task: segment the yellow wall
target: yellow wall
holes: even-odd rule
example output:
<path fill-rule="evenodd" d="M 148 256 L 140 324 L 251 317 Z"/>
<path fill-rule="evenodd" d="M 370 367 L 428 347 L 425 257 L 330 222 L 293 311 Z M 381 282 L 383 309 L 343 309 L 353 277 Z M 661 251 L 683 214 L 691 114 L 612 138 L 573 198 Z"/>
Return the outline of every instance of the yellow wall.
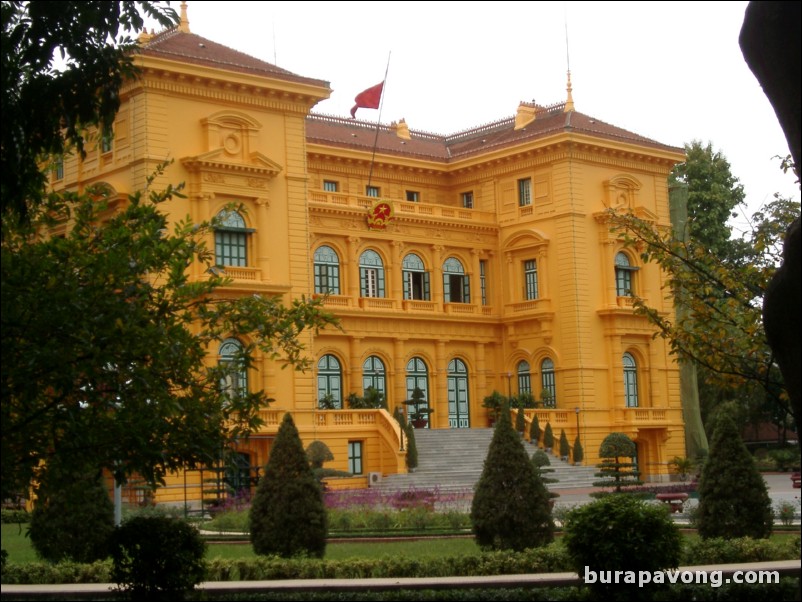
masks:
<path fill-rule="evenodd" d="M 389 412 L 407 398 L 406 365 L 413 356 L 424 360 L 428 369 L 432 428 L 449 428 L 447 365 L 456 358 L 466 365 L 470 427 L 486 427 L 489 416 L 481 401 L 493 391 L 518 393 L 516 369 L 522 359 L 531 365 L 532 393 L 540 399 L 540 364 L 546 357 L 554 361 L 557 408 L 536 410 L 542 428 L 550 421 L 557 437 L 563 427 L 572 443 L 579 427 L 586 463 L 596 463 L 599 443 L 609 432 L 622 431 L 637 441 L 642 471 L 651 479 L 668 474 L 667 460 L 685 455 L 678 372 L 667 347 L 633 311 L 628 298 L 615 296 L 614 256 L 624 245 L 610 233 L 603 212 L 610 207 L 630 208 L 664 226 L 669 226 L 667 176 L 673 164 L 683 159 L 680 152 L 564 131 L 449 162 L 411 155 L 378 153 L 374 161 L 369 149 L 307 141 L 306 118 L 312 107 L 331 92 L 325 87 L 143 56 L 144 77 L 125 87 L 111 154 L 91 150 L 84 161 L 65 160 L 65 176 L 53 187 L 79 189 L 93 182 L 106 181 L 121 195 L 141 188 L 158 163 L 173 161 L 154 187 L 185 181 L 187 198 L 172 201 L 168 210 L 174 218 L 211 219 L 229 202 L 242 203 L 249 229 L 248 267 L 226 270 L 235 279 L 228 294 L 275 293 L 288 300 L 313 293 L 313 253 L 321 244 L 335 248 L 340 258 L 341 294 L 328 297 L 325 305 L 341 319 L 342 331 L 329 329 L 305 341 L 314 364 L 325 354 L 336 356 L 342 368 L 342 395 L 362 394 L 362 364 L 370 356 L 379 356 L 386 368 Z M 256 357 L 258 370 L 249 375 L 251 385 L 277 400 L 264 412 L 265 426 L 252 442 L 241 445 L 255 464 L 264 464 L 284 412 L 292 411 L 305 445 L 317 438 L 328 443 L 336 459 L 326 466 L 346 471 L 348 441 L 363 442 L 364 474 L 404 472 L 397 424 L 384 411 L 317 410 L 317 373 L 281 370 L 275 362 Z M 400 263 L 409 252 L 421 256 L 431 274 L 431 301 L 404 301 Z M 360 298 L 358 258 L 366 248 L 378 252 L 385 267 L 385 298 Z M 444 303 L 441 266 L 448 257 L 458 258 L 471 282 L 471 303 Z M 637 293 L 665 312 L 673 309 L 663 297 L 661 272 L 632 253 Z M 369 179 L 393 207 L 393 219 L 385 231 L 368 228 L 367 213 L 377 199 L 363 196 Z M 638 362 L 639 408 L 624 408 L 623 352 L 629 352 Z M 523 299 L 523 261 L 537 260 L 539 294 L 536 300 Z M 161 501 L 178 501 L 176 491 L 183 491 L 184 475 L 174 475 L 159 495 Z M 517 181 L 532 179 L 532 205 L 518 207 Z M 479 302 L 479 261 L 486 265 L 487 304 Z M 463 209 L 460 194 L 473 191 L 474 208 Z M 323 180 L 338 181 L 337 193 L 323 191 Z M 419 191 L 420 203 L 406 202 L 406 190 Z"/>

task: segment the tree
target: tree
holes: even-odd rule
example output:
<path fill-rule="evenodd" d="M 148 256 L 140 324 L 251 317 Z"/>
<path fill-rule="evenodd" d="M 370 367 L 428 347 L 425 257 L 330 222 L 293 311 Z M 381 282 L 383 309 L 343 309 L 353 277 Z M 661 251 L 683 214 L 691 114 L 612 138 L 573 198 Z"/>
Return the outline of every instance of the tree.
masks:
<path fill-rule="evenodd" d="M 700 368 L 700 380 L 705 387 L 720 392 L 715 397 L 721 400 L 750 397 L 760 403 L 771 403 L 779 417 L 795 416 L 788 402 L 783 380 L 767 342 L 760 310 L 767 285 L 780 263 L 782 244 L 788 225 L 799 216 L 799 203 L 775 195 L 775 199 L 752 216 L 751 231 L 746 238 L 746 250 L 737 258 L 711 253 L 706 245 L 692 239 L 676 240 L 670 232 L 632 214 L 609 212 L 613 227 L 625 238 L 625 243 L 639 249 L 643 260 L 657 262 L 667 275 L 665 285 L 674 299 L 675 306 L 686 308 L 675 316 L 660 311 L 636 296 L 633 303 L 637 313 L 644 316 L 657 327 L 656 335 L 668 340 L 674 354 Z"/>
<path fill-rule="evenodd" d="M 536 414 L 533 417 L 530 427 L 530 442 L 535 445 L 539 445 L 541 434 L 541 430 L 539 425 L 539 421 Z"/>
<path fill-rule="evenodd" d="M 477 484 L 471 507 L 471 519 L 477 543 L 482 549 L 509 549 L 518 551 L 548 544 L 552 541 L 554 528 L 549 505 L 549 493 L 524 448 L 520 437 L 513 429 L 509 412 L 502 412 L 496 426 L 480 478 Z"/>
<path fill-rule="evenodd" d="M 544 446 L 547 450 L 551 450 L 554 445 L 554 438 L 552 428 L 548 421 L 544 431 Z"/>
<path fill-rule="evenodd" d="M 328 522 L 322 491 L 313 474 L 291 414 L 286 412 L 274 443 L 266 467 L 257 487 L 250 513 L 250 534 L 255 553 L 259 555 L 277 555 L 284 557 L 303 555 L 321 558 L 325 551 Z"/>
<path fill-rule="evenodd" d="M 98 187 L 83 194 L 50 195 L 46 204 L 32 209 L 26 226 L 4 221 L 1 251 L 3 285 L 0 289 L 3 357 L 0 382 L 2 405 L 2 495 L 26 488 L 39 464 L 92 457 L 95 469 L 109 469 L 121 484 L 134 473 L 155 486 L 168 471 L 206 464 L 232 441 L 260 427 L 259 412 L 269 401 L 263 390 L 249 391 L 226 384 L 251 370 L 255 351 L 302 370 L 310 365 L 299 336 L 334 322 L 317 300 L 298 299 L 286 307 L 279 298 L 254 295 L 229 298 L 225 292 L 226 278 L 214 274 L 202 279 L 190 279 L 189 266 L 196 262 L 209 269 L 215 259 L 202 242 L 215 225 L 179 219 L 171 229 L 162 204 L 178 191 L 168 187 L 164 192 L 135 193 L 123 206 L 110 207 Z M 223 340 L 246 341 L 228 363 L 207 364 L 209 351 L 217 353 Z M 54 229 L 64 235 L 41 237 L 37 233 Z"/>
<path fill-rule="evenodd" d="M 571 447 L 564 429 L 561 429 L 559 441 L 560 455 L 562 458 L 566 459 L 570 456 Z"/>
<path fill-rule="evenodd" d="M 522 435 L 524 434 L 526 425 L 525 420 L 525 415 L 524 410 L 522 405 L 519 405 L 516 411 L 516 415 L 515 430 Z"/>
<path fill-rule="evenodd" d="M 638 478 L 637 464 L 632 461 L 637 452 L 636 444 L 624 433 L 614 432 L 605 437 L 599 448 L 599 456 L 602 460 L 597 466 L 600 471 L 594 475 L 601 479 L 593 483 L 595 487 L 612 487 L 616 493 L 621 493 L 623 487 L 643 484 Z"/>
<path fill-rule="evenodd" d="M 684 145 L 686 157 L 686 161 L 675 166 L 669 177 L 669 183 L 687 183 L 689 193 L 687 207 L 689 222 L 689 235 L 708 252 L 719 257 L 732 258 L 739 258 L 746 250 L 741 241 L 731 239 L 731 229 L 727 222 L 732 217 L 739 216 L 734 210 L 744 204 L 745 196 L 743 187 L 731 172 L 730 164 L 721 151 L 714 151 L 710 141 L 705 146 L 698 139 Z"/>
<path fill-rule="evenodd" d="M 120 89 L 126 79 L 137 76 L 132 57 L 137 46 L 135 35 L 144 28 L 144 16 L 154 19 L 163 27 L 169 27 L 179 22 L 175 10 L 160 2 L 28 2 L 3 0 L 1 9 L 3 29 L 2 64 L 2 111 L 4 123 L 0 156 L 2 218 L 27 219 L 30 204 L 38 204 L 44 197 L 45 176 L 41 170 L 42 160 L 48 156 L 59 156 L 75 150 L 83 155 L 88 126 L 97 126 L 101 131 L 110 129 L 120 104 Z"/>
<path fill-rule="evenodd" d="M 699 501 L 696 518 L 699 535 L 704 538 L 722 537 L 727 539 L 747 536 L 755 538 L 765 538 L 771 535 L 773 520 L 772 505 L 764 480 L 742 440 L 735 423 L 729 414 L 730 406 L 720 408 L 715 420 L 708 459 L 704 465 L 698 487 Z"/>
<path fill-rule="evenodd" d="M 50 562 L 69 560 L 76 562 L 89 563 L 107 558 L 109 550 L 109 539 L 114 529 L 114 510 L 106 485 L 98 470 L 91 466 L 69 463 L 65 466 L 53 463 L 47 472 L 42 474 L 36 488 L 36 497 L 30 523 L 29 535 L 31 542 L 39 557 Z"/>
<path fill-rule="evenodd" d="M 582 447 L 579 435 L 577 435 L 574 442 L 573 447 L 573 460 L 575 465 L 579 465 L 583 461 L 584 455 L 583 447 Z"/>

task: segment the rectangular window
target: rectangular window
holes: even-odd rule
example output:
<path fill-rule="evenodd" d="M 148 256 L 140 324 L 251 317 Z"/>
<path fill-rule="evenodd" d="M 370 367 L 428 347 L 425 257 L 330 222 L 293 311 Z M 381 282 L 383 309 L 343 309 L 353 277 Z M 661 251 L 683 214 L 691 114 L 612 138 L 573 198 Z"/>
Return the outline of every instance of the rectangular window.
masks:
<path fill-rule="evenodd" d="M 338 192 L 339 185 L 337 181 L 324 180 L 323 187 L 324 191 L 329 192 Z"/>
<path fill-rule="evenodd" d="M 64 165 L 63 158 L 59 157 L 55 162 L 53 172 L 53 176 L 55 180 L 62 180 L 64 177 Z"/>
<path fill-rule="evenodd" d="M 378 198 L 380 195 L 380 188 L 376 186 L 366 186 L 366 196 Z"/>
<path fill-rule="evenodd" d="M 524 393 L 531 394 L 531 375 L 528 373 L 518 373 L 517 380 L 518 378 L 518 393 Z"/>
<path fill-rule="evenodd" d="M 376 268 L 361 268 L 362 274 L 362 297 L 378 297 L 378 274 Z"/>
<path fill-rule="evenodd" d="M 419 192 L 410 190 L 406 190 L 406 200 L 409 202 L 419 202 Z"/>
<path fill-rule="evenodd" d="M 243 267 L 247 266 L 247 233 L 243 231 L 223 230 L 215 230 L 216 264 L 220 266 L 230 266 Z"/>
<path fill-rule="evenodd" d="M 481 259 L 479 263 L 480 273 L 480 278 L 481 300 L 482 305 L 485 306 L 487 305 L 486 275 L 486 261 Z"/>
<path fill-rule="evenodd" d="M 320 263 L 315 263 L 314 268 L 314 277 L 315 293 L 320 294 L 340 294 L 339 275 L 339 266 L 335 265 Z"/>
<path fill-rule="evenodd" d="M 101 152 L 104 154 L 112 151 L 112 147 L 113 133 L 110 131 L 104 131 L 101 140 Z"/>
<path fill-rule="evenodd" d="M 348 441 L 348 462 L 349 472 L 355 475 L 361 474 L 363 473 L 362 450 L 362 441 Z"/>
<path fill-rule="evenodd" d="M 461 196 L 462 198 L 462 208 L 473 208 L 474 206 L 473 191 L 463 192 Z"/>
<path fill-rule="evenodd" d="M 538 298 L 538 285 L 536 261 L 534 260 L 528 260 L 524 262 L 525 296 L 525 300 L 533 300 Z"/>
<path fill-rule="evenodd" d="M 404 299 L 423 300 L 430 300 L 430 295 L 429 272 L 403 271 Z"/>
<path fill-rule="evenodd" d="M 519 207 L 527 206 L 531 205 L 531 178 L 526 178 L 518 180 L 519 202 Z"/>

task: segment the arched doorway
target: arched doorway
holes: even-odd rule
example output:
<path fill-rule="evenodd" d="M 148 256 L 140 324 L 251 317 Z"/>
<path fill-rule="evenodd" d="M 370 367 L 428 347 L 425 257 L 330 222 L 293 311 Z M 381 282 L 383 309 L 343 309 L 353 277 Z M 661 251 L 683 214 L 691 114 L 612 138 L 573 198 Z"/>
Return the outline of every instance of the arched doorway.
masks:
<path fill-rule="evenodd" d="M 447 379 L 448 395 L 449 423 L 450 428 L 470 428 L 469 407 L 468 378 L 467 369 L 464 363 L 458 359 L 454 359 L 449 362 Z"/>

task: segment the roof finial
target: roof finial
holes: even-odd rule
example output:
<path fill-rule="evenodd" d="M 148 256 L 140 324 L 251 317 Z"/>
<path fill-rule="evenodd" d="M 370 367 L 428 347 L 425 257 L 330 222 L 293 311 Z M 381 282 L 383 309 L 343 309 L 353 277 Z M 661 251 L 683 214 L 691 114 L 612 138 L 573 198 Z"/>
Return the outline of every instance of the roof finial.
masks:
<path fill-rule="evenodd" d="M 564 112 L 571 112 L 575 110 L 572 95 L 571 75 L 570 66 L 570 59 L 568 39 L 567 14 L 566 13 L 565 20 L 566 55 L 567 67 L 567 95 Z"/>
<path fill-rule="evenodd" d="M 189 22 L 187 14 L 187 1 L 182 1 L 180 6 L 181 12 L 180 22 L 177 28 L 179 32 L 186 33 L 191 33 L 190 31 Z"/>
<path fill-rule="evenodd" d="M 574 102 L 572 96 L 572 92 L 571 77 L 570 70 L 568 70 L 567 75 L 567 97 L 565 105 L 564 112 L 569 112 L 574 111 Z"/>

